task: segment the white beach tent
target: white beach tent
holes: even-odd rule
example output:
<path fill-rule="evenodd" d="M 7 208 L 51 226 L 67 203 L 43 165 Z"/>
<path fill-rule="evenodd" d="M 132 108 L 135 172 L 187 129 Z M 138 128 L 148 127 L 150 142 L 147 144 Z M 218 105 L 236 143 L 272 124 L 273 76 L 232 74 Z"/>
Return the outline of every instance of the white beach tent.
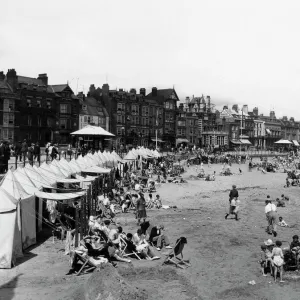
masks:
<path fill-rule="evenodd" d="M 129 152 L 128 153 L 123 159 L 124 160 L 136 160 L 137 158 L 137 156 L 131 151 Z"/>
<path fill-rule="evenodd" d="M 19 210 L 18 201 L 3 188 L 0 186 L 0 244 L 0 268 L 12 268 L 15 264 L 17 258 L 22 256 L 21 227 L 20 217 Z"/>
<path fill-rule="evenodd" d="M 22 186 L 20 182 L 16 178 L 11 170 L 8 170 L 0 186 L 9 193 L 13 197 L 19 202 L 21 214 L 21 223 L 22 241 L 22 245 L 23 249 L 25 249 L 32 245 L 36 243 L 36 217 L 35 202 L 35 198 L 33 195 L 29 195 Z"/>

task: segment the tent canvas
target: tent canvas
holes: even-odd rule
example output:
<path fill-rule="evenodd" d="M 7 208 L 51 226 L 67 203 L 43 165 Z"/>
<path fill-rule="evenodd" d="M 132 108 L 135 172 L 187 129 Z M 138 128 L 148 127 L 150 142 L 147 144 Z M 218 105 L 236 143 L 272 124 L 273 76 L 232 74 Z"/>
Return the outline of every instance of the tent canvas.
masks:
<path fill-rule="evenodd" d="M 290 141 L 286 140 L 280 140 L 276 142 L 274 143 L 276 144 L 292 144 Z"/>
<path fill-rule="evenodd" d="M 78 197 L 84 196 L 85 194 L 85 192 L 67 193 L 49 193 L 38 191 L 35 192 L 35 196 L 36 196 L 43 199 L 54 200 L 58 201 L 61 200 L 67 200 L 74 199 Z"/>
<path fill-rule="evenodd" d="M 15 199 L 20 200 L 21 216 L 21 221 L 22 243 L 23 249 L 25 249 L 32 245 L 36 243 L 36 219 L 35 198 L 33 195 L 29 195 L 24 189 L 20 183 L 18 182 L 13 173 L 9 170 L 4 178 L 2 182 L 1 187 L 9 193 Z"/>
<path fill-rule="evenodd" d="M 18 208 L 18 201 L 6 191 L 1 187 L 0 188 L 0 246 L 0 268 L 12 268 L 15 264 L 17 258 L 22 256 L 21 228 L 20 219 L 20 212 Z"/>

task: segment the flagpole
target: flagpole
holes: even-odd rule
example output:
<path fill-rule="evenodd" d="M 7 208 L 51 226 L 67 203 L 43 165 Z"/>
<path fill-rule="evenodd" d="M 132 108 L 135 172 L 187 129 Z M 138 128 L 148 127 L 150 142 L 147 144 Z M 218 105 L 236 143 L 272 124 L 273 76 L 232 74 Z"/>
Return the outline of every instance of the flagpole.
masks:
<path fill-rule="evenodd" d="M 157 149 L 157 127 L 156 129 L 156 151 Z"/>
<path fill-rule="evenodd" d="M 243 110 L 242 108 L 242 112 L 241 125 L 240 132 L 240 136 L 242 136 L 243 124 Z M 240 156 L 241 154 L 241 144 L 240 145 Z M 241 143 L 241 141 L 239 142 Z"/>

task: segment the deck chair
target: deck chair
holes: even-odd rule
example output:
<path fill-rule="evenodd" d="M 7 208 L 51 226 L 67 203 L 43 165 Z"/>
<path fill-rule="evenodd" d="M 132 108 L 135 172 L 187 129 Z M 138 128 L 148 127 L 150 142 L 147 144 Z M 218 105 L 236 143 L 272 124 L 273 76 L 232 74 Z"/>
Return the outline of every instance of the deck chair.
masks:
<path fill-rule="evenodd" d="M 94 263 L 90 261 L 90 257 L 88 256 L 75 251 L 75 255 L 78 257 L 76 258 L 82 262 L 82 266 L 78 272 L 75 272 L 76 276 L 78 276 L 82 273 L 87 273 L 96 269 L 98 266 L 94 264 Z"/>
<path fill-rule="evenodd" d="M 166 264 L 167 263 L 172 263 L 176 265 L 176 267 L 178 267 L 184 269 L 184 267 L 180 264 L 183 264 L 188 267 L 191 266 L 190 264 L 183 260 L 183 249 L 185 244 L 187 244 L 187 239 L 184 237 L 180 237 L 176 242 L 176 244 L 174 248 L 167 256 L 162 265 Z M 181 255 L 181 258 L 178 257 L 178 255 Z M 177 259 L 178 261 L 175 260 Z"/>
<path fill-rule="evenodd" d="M 125 253 L 127 249 L 127 242 L 124 238 L 120 237 L 121 245 L 121 256 L 125 257 L 130 256 L 135 256 L 138 260 L 142 260 L 141 259 L 138 254 L 138 253 L 134 251 L 130 253 Z"/>

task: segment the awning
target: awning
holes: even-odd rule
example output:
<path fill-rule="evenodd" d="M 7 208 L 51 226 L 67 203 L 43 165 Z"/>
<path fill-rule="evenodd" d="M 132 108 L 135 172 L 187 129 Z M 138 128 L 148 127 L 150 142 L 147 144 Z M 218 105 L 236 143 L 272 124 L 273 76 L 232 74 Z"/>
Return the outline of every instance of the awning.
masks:
<path fill-rule="evenodd" d="M 101 168 L 103 167 L 94 166 L 92 167 L 91 167 L 87 169 L 82 170 L 82 172 L 89 173 L 105 174 L 111 173 L 110 172 L 110 170 L 109 169 Z"/>
<path fill-rule="evenodd" d="M 180 144 L 181 143 L 189 143 L 189 140 L 187 139 L 180 138 L 176 139 L 176 145 Z"/>
<path fill-rule="evenodd" d="M 250 137 L 246 135 L 240 135 L 239 138 L 242 139 L 248 139 Z"/>
<path fill-rule="evenodd" d="M 77 198 L 85 195 L 85 192 L 69 193 L 49 193 L 38 191 L 36 191 L 35 194 L 35 196 L 41 198 L 50 200 L 54 200 L 58 201 L 61 200 L 68 200 Z"/>
<path fill-rule="evenodd" d="M 266 128 L 266 130 L 267 134 L 271 134 L 271 133 L 270 129 Z"/>
<path fill-rule="evenodd" d="M 162 139 L 150 139 L 154 142 L 155 142 L 157 141 L 156 140 L 158 141 L 156 142 L 165 143 L 165 141 L 161 140 Z"/>
<path fill-rule="evenodd" d="M 241 144 L 248 145 L 252 145 L 250 141 L 246 139 L 240 139 Z"/>
<path fill-rule="evenodd" d="M 300 146 L 298 142 L 299 141 L 294 140 L 292 141 L 295 146 Z"/>
<path fill-rule="evenodd" d="M 231 143 L 237 145 L 243 144 L 238 140 L 231 140 Z"/>

